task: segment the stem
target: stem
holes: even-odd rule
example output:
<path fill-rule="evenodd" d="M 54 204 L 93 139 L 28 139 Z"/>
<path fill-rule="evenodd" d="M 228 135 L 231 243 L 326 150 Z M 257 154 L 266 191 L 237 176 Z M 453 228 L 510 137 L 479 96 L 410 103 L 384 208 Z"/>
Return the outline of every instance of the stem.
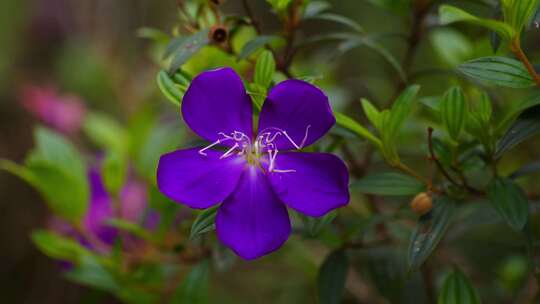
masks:
<path fill-rule="evenodd" d="M 433 144 L 433 128 L 429 127 L 428 130 L 428 146 L 430 154 L 431 160 L 434 161 L 437 166 L 439 170 L 445 177 L 449 182 L 458 187 L 461 187 L 461 184 L 457 183 L 450 175 L 446 170 L 442 164 L 438 159 L 434 151 Z"/>
<path fill-rule="evenodd" d="M 526 55 L 522 50 L 519 37 L 517 37 L 512 40 L 510 47 L 511 50 L 524 65 L 528 72 L 536 83 L 536 85 L 540 87 L 540 77 L 529 60 Z"/>

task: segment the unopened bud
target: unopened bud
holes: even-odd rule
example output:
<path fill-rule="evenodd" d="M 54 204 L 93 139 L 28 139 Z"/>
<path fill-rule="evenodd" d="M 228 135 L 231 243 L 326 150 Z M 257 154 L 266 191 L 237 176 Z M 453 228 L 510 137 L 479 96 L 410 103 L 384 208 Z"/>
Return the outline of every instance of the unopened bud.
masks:
<path fill-rule="evenodd" d="M 417 215 L 421 216 L 427 214 L 433 207 L 432 198 L 430 193 L 422 192 L 421 192 L 414 197 L 410 204 L 411 208 Z"/>
<path fill-rule="evenodd" d="M 209 38 L 212 42 L 221 43 L 227 40 L 228 36 L 228 32 L 227 28 L 221 25 L 214 25 L 210 30 L 209 34 Z"/>

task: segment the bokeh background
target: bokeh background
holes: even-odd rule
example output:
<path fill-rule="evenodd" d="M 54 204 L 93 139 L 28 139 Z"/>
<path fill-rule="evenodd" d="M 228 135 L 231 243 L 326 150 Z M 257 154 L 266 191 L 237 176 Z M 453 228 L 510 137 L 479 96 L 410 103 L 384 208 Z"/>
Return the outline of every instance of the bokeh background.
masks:
<path fill-rule="evenodd" d="M 24 91 L 29 86 L 49 87 L 60 93 L 78 96 L 87 107 L 111 114 L 120 121 L 125 121 L 141 106 L 152 105 L 173 116 L 177 113 L 158 92 L 155 76 L 159 68 L 153 59 L 156 55 L 152 44 L 136 34 L 141 27 L 154 27 L 169 33 L 177 20 L 176 2 L 172 0 L 0 0 L 0 157 L 21 162 L 33 143 L 32 129 L 36 122 L 35 116 L 24 106 Z M 113 298 L 69 282 L 63 278 L 57 263 L 41 254 L 30 241 L 29 235 L 32 230 L 46 225 L 49 212 L 37 192 L 24 182 L 4 172 L 0 172 L 0 303 L 116 303 Z M 336 46 L 322 46 L 316 50 L 303 52 L 293 68 L 305 75 L 325 75 L 328 90 L 335 107 L 347 108 L 361 97 L 367 97 L 383 106 L 394 93 L 397 75 L 383 58 L 369 50 L 359 49 L 335 59 L 332 51 Z M 317 271 L 310 265 L 303 265 L 294 258 L 294 249 L 288 249 L 277 256 L 292 257 L 290 264 L 273 264 L 271 259 L 253 265 L 241 264 L 232 275 L 218 275 L 212 279 L 223 283 L 214 286 L 218 294 L 221 288 L 235 290 L 253 303 L 305 303 L 310 300 L 314 286 L 300 274 Z M 411 26 L 411 16 L 383 10 L 368 1 L 351 1 L 333 0 L 333 12 L 344 15 L 362 24 L 369 32 L 406 34 Z M 440 61 L 428 37 L 420 42 L 417 53 L 411 64 L 418 70 L 425 66 L 446 68 L 448 61 Z M 278 21 L 265 1 L 251 1 L 264 31 L 270 33 L 280 30 Z M 419 73 L 417 81 L 422 84 L 422 95 L 439 94 L 447 87 L 447 76 L 439 74 L 425 78 Z M 462 27 L 472 37 L 483 37 L 477 41 L 472 38 L 473 52 L 465 55 L 472 58 L 489 52 L 489 42 L 484 32 L 476 28 Z M 301 30 L 300 37 L 307 37 L 323 31 L 330 31 L 337 25 L 320 21 L 309 21 Z M 490 8 L 483 1 L 454 1 L 471 11 L 485 14 Z M 406 45 L 390 36 L 384 45 L 401 60 Z M 533 31 L 527 35 L 526 45 L 533 59 L 539 55 L 534 49 L 540 44 L 538 31 Z M 231 14 L 244 14 L 239 0 L 227 0 L 222 9 Z M 529 145 L 523 158 L 540 154 L 540 146 Z M 414 150 L 418 145 L 412 139 L 409 146 L 404 146 L 406 160 L 408 150 Z M 245 271 L 250 273 L 250 286 L 240 279 Z M 495 230 L 478 233 L 486 237 L 494 234 Z M 510 269 L 522 267 L 518 258 L 516 267 Z M 487 258 L 481 254 L 476 260 Z M 486 263 L 485 270 L 492 267 Z M 428 18 L 427 22 L 436 23 Z"/>

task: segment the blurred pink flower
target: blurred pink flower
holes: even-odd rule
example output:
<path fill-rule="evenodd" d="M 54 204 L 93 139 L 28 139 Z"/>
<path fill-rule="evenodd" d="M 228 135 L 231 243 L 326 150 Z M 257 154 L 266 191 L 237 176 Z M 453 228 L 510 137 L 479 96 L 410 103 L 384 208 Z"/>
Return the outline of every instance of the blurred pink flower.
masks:
<path fill-rule="evenodd" d="M 23 87 L 20 93 L 20 98 L 23 105 L 27 110 L 33 114 L 40 120 L 51 127 L 65 134 L 75 134 L 81 127 L 86 110 L 83 102 L 78 96 L 72 95 L 60 95 L 54 87 L 43 87 L 32 85 L 28 85 Z"/>

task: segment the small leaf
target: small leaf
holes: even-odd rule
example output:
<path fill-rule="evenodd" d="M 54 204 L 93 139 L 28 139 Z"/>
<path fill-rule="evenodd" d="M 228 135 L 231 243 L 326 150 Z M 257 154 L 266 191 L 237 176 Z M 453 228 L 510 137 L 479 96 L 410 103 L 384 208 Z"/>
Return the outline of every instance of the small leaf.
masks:
<path fill-rule="evenodd" d="M 521 231 L 527 222 L 529 214 L 529 209 L 528 200 L 523 190 L 510 179 L 498 177 L 491 181 L 487 188 L 487 196 L 495 209 L 515 231 Z"/>
<path fill-rule="evenodd" d="M 211 231 L 215 229 L 215 219 L 218 207 L 219 206 L 214 206 L 203 211 L 199 214 L 195 220 L 192 225 L 190 234 L 190 238 L 193 238 L 201 234 Z"/>
<path fill-rule="evenodd" d="M 443 97 L 440 106 L 440 110 L 441 120 L 446 128 L 447 132 L 453 140 L 458 141 L 461 133 L 464 127 L 466 122 L 465 118 L 467 114 L 467 106 L 464 95 L 460 87 L 453 87 L 446 92 Z"/>
<path fill-rule="evenodd" d="M 153 41 L 158 43 L 165 44 L 169 41 L 169 36 L 160 30 L 155 28 L 149 27 L 142 27 L 136 30 L 137 37 L 149 39 Z"/>
<path fill-rule="evenodd" d="M 43 230 L 39 230 L 32 232 L 31 238 L 35 245 L 47 256 L 54 259 L 78 263 L 83 256 L 81 255 L 90 254 L 88 250 L 74 240 L 62 236 L 55 233 Z"/>
<path fill-rule="evenodd" d="M 118 218 L 110 218 L 106 220 L 105 224 L 112 227 L 128 232 L 136 236 L 146 240 L 150 240 L 151 238 L 150 234 L 142 227 L 140 225 Z"/>
<path fill-rule="evenodd" d="M 265 88 L 269 87 L 271 83 L 276 69 L 276 64 L 272 52 L 265 50 L 259 56 L 257 60 L 255 68 L 254 81 L 257 84 Z"/>
<path fill-rule="evenodd" d="M 313 17 L 329 9 L 331 6 L 328 2 L 324 1 L 312 1 L 307 4 L 307 5 L 304 11 L 304 18 L 308 18 Z"/>
<path fill-rule="evenodd" d="M 477 292 L 469 280 L 462 272 L 456 269 L 447 276 L 444 282 L 438 298 L 438 304 L 461 304 L 465 303 L 472 304 L 480 304 L 481 302 L 479 296 Z"/>
<path fill-rule="evenodd" d="M 176 52 L 188 37 L 184 36 L 179 36 L 171 39 L 166 47 L 163 55 L 163 59 L 165 59 L 169 58 L 172 54 Z"/>
<path fill-rule="evenodd" d="M 339 304 L 341 301 L 345 287 L 349 264 L 348 258 L 346 254 L 342 249 L 338 251 L 335 251 L 328 256 L 323 263 L 319 271 L 318 280 L 318 284 L 319 304 Z"/>
<path fill-rule="evenodd" d="M 475 59 L 458 66 L 458 71 L 467 76 L 479 81 L 489 84 L 513 88 L 527 88 L 535 85 L 534 81 L 521 62 L 510 58 L 495 56 Z"/>
<path fill-rule="evenodd" d="M 252 83 L 250 84 L 249 85 L 249 89 L 248 93 L 251 97 L 257 111 L 261 111 L 262 107 L 267 95 L 267 91 L 266 87 L 264 87 L 256 83 Z"/>
<path fill-rule="evenodd" d="M 496 148 L 495 158 L 499 158 L 507 151 L 529 138 L 540 133 L 540 105 L 536 105 L 524 111 L 509 128 L 497 144 L 497 150 Z"/>
<path fill-rule="evenodd" d="M 210 274 L 210 264 L 208 260 L 204 260 L 194 266 L 175 292 L 170 303 L 173 304 L 203 304 L 208 302 L 208 294 Z"/>
<path fill-rule="evenodd" d="M 408 264 L 411 269 L 418 269 L 432 253 L 444 235 L 452 219 L 455 212 L 455 204 L 450 198 L 442 196 L 444 197 L 436 197 L 434 200 L 434 207 L 430 215 L 421 217 L 413 233 L 409 244 L 408 253 Z"/>
<path fill-rule="evenodd" d="M 99 147 L 103 149 L 111 149 L 117 151 L 125 151 L 127 148 L 127 134 L 123 127 L 115 120 L 107 115 L 100 113 L 93 112 L 86 115 L 83 128 L 86 135 Z"/>
<path fill-rule="evenodd" d="M 163 95 L 171 102 L 178 107 L 180 105 L 186 88 L 184 88 L 174 82 L 172 78 L 165 71 L 161 70 L 157 75 L 157 78 L 156 78 L 158 86 Z"/>
<path fill-rule="evenodd" d="M 489 19 L 485 19 L 474 16 L 463 10 L 453 6 L 447 5 L 441 5 L 439 9 L 440 20 L 441 24 L 445 25 L 456 22 L 467 22 L 485 27 L 492 30 L 496 32 L 505 38 L 510 39 L 514 37 L 516 33 L 514 29 L 510 26 L 502 22 Z"/>
<path fill-rule="evenodd" d="M 363 98 L 362 100 L 361 98 L 361 103 L 365 114 L 368 119 L 379 132 L 380 132 L 382 128 L 382 124 L 381 115 L 378 109 L 368 100 Z"/>
<path fill-rule="evenodd" d="M 124 185 L 125 179 L 127 174 L 127 170 L 128 162 L 125 155 L 121 153 L 111 150 L 107 151 L 104 159 L 102 163 L 101 174 L 102 172 L 103 181 L 108 192 L 112 194 L 117 195 L 121 189 Z"/>
<path fill-rule="evenodd" d="M 416 85 L 412 85 L 407 87 L 394 102 L 390 111 L 389 124 L 384 126 L 384 133 L 388 133 L 388 137 L 393 139 L 398 134 L 406 119 L 411 112 L 413 103 L 418 92 L 421 86 Z"/>
<path fill-rule="evenodd" d="M 315 218 L 301 215 L 302 220 L 303 220 L 306 231 L 310 237 L 315 237 L 319 235 L 322 230 L 326 227 L 331 224 L 331 222 L 337 217 L 337 212 L 331 212 L 319 218 Z"/>
<path fill-rule="evenodd" d="M 369 175 L 355 182 L 351 185 L 351 189 L 356 190 L 362 193 L 369 194 L 393 196 L 408 196 L 417 194 L 425 190 L 425 185 L 421 182 L 409 176 L 403 174 L 391 172 L 384 173 L 378 173 Z"/>
<path fill-rule="evenodd" d="M 201 50 L 204 46 L 208 45 L 210 41 L 208 36 L 209 34 L 209 29 L 203 29 L 182 41 L 176 51 L 169 67 L 169 73 L 172 74 L 176 72 L 179 68 L 195 54 Z"/>
<path fill-rule="evenodd" d="M 263 47 L 268 44 L 269 44 L 278 39 L 281 39 L 277 36 L 259 36 L 247 42 L 243 47 L 238 56 L 238 60 L 241 60 L 246 59 L 259 49 Z"/>
<path fill-rule="evenodd" d="M 376 137 L 364 127 L 357 122 L 355 120 L 344 114 L 339 112 L 333 112 L 336 119 L 337 124 L 351 131 L 360 137 L 366 139 L 376 146 L 376 147 L 381 148 L 382 144 L 380 140 Z"/>

